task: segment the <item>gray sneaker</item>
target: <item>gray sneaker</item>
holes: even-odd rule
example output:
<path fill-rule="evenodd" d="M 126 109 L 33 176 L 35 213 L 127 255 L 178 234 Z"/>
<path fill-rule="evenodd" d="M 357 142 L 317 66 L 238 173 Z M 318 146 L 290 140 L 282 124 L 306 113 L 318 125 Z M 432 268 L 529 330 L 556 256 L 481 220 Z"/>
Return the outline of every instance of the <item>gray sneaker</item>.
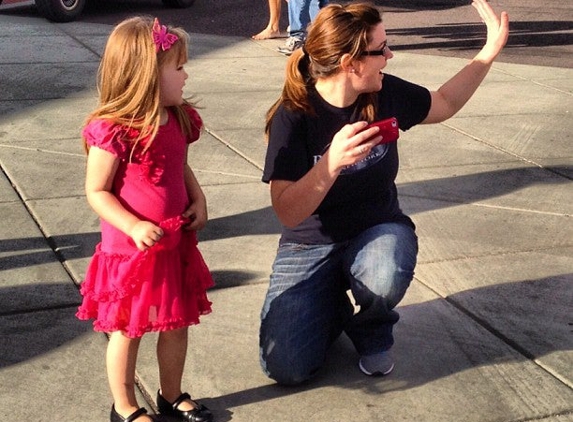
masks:
<path fill-rule="evenodd" d="M 293 36 L 291 36 L 287 38 L 287 39 L 284 46 L 280 47 L 278 47 L 278 51 L 283 54 L 289 56 L 297 49 L 302 47 L 304 43 L 304 39 L 299 37 Z"/>
<path fill-rule="evenodd" d="M 394 363 L 388 352 L 382 352 L 374 355 L 362 356 L 359 361 L 359 367 L 362 372 L 367 375 L 372 376 L 381 376 L 389 374 L 394 368 Z"/>

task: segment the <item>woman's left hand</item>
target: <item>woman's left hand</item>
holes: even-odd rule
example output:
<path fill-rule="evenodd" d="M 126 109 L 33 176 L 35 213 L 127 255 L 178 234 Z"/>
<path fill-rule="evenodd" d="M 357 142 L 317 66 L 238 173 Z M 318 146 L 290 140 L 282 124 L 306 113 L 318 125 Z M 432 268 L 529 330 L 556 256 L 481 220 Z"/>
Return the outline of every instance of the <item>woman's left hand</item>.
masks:
<path fill-rule="evenodd" d="M 482 49 L 480 53 L 481 59 L 489 63 L 493 62 L 505 45 L 507 41 L 509 33 L 509 21 L 508 14 L 504 11 L 498 17 L 486 0 L 473 0 L 472 5 L 478 12 L 482 20 L 486 24 L 487 30 L 487 38 L 485 46 Z"/>

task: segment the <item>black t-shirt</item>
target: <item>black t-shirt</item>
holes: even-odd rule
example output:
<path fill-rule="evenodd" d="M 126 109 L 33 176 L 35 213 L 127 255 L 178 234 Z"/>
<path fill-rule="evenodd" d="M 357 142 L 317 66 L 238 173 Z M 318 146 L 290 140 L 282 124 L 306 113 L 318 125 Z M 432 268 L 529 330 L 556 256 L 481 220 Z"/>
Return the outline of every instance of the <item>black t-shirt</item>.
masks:
<path fill-rule="evenodd" d="M 375 146 L 365 159 L 343 170 L 321 204 L 313 214 L 294 228 L 283 227 L 280 243 L 291 242 L 309 244 L 325 244 L 348 240 L 370 227 L 385 222 L 402 222 L 414 227 L 412 221 L 400 210 L 395 182 L 399 162 L 396 142 Z M 297 181 L 307 173 L 327 149 L 335 134 L 346 124 L 361 120 L 356 104 L 343 108 L 334 107 L 322 99 L 316 91 L 312 90 L 309 97 L 316 115 L 311 115 L 296 111 L 290 111 L 280 105 L 271 123 L 265 165 L 262 180 L 267 183 L 273 180 Z M 384 75 L 383 88 L 378 93 L 377 120 L 393 117 L 397 118 L 400 129 L 404 131 L 421 122 L 428 114 L 431 104 L 430 94 L 427 89 L 390 75 Z"/>

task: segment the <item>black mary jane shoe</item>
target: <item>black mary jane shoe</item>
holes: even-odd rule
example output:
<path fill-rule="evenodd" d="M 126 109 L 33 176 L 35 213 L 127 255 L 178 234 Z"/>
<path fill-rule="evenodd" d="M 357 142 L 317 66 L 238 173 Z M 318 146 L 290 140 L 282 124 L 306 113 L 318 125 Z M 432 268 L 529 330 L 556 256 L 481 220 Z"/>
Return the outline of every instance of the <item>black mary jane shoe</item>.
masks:
<path fill-rule="evenodd" d="M 115 406 L 113 404 L 112 407 L 110 415 L 110 422 L 133 422 L 139 417 L 145 414 L 147 414 L 147 411 L 144 407 L 140 408 L 134 412 L 126 418 L 124 418 L 115 410 Z M 155 421 L 154 417 L 150 417 Z"/>
<path fill-rule="evenodd" d="M 183 393 L 172 403 L 168 402 L 158 391 L 157 396 L 157 404 L 160 414 L 176 418 L 180 421 L 185 422 L 213 422 L 213 416 L 211 412 L 207 407 L 192 400 L 188 393 Z M 177 407 L 186 400 L 190 400 L 196 406 L 194 409 L 186 411 L 180 410 Z"/>

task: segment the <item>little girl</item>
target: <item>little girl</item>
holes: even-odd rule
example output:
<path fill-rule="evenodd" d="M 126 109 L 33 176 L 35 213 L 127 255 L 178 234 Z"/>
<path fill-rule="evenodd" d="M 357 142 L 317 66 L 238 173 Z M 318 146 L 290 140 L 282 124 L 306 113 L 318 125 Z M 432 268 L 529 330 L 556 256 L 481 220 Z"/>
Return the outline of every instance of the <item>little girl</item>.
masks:
<path fill-rule="evenodd" d="M 205 290 L 213 285 L 210 273 L 197 247 L 195 232 L 205 226 L 207 219 L 205 196 L 186 160 L 188 145 L 198 139 L 203 123 L 196 110 L 181 97 L 187 76 L 183 66 L 187 62 L 188 35 L 184 30 L 160 25 L 158 21 L 137 17 L 123 21 L 111 32 L 98 72 L 99 106 L 88 118 L 82 135 L 87 152 L 86 191 L 88 202 L 101 219 L 102 242 L 97 246 L 81 288 L 83 302 L 76 315 L 81 319 L 94 319 L 94 330 L 110 333 L 106 358 L 107 372 L 114 403 L 111 410 L 110 422 L 153 420 L 144 408 L 139 408 L 135 395 L 135 371 L 138 348 L 143 334 L 150 331 L 159 331 L 157 354 L 160 378 L 157 404 L 161 413 L 181 421 L 199 422 L 212 421 L 212 413 L 181 390 L 181 385 L 188 341 L 188 325 L 199 324 L 199 317 L 212 311 Z"/>

